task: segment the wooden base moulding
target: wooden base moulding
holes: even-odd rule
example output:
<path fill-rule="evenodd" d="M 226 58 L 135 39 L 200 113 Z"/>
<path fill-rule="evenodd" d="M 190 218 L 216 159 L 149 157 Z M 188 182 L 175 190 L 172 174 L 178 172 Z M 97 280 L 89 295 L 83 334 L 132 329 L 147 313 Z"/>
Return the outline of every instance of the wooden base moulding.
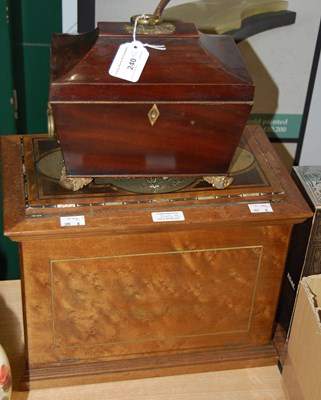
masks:
<path fill-rule="evenodd" d="M 163 356 L 154 356 L 147 358 L 129 360 L 107 361 L 93 362 L 73 365 L 68 362 L 64 365 L 38 369 L 26 370 L 22 377 L 20 386 L 22 390 L 37 389 L 51 387 L 68 385 L 71 380 L 73 385 L 78 385 L 134 379 L 142 379 L 152 377 L 160 377 L 165 376 L 243 368 L 248 368 L 272 365 L 276 365 L 278 359 L 275 348 L 272 344 L 267 344 L 263 346 L 225 346 L 214 351 L 211 349 L 193 353 L 172 355 L 168 354 Z"/>

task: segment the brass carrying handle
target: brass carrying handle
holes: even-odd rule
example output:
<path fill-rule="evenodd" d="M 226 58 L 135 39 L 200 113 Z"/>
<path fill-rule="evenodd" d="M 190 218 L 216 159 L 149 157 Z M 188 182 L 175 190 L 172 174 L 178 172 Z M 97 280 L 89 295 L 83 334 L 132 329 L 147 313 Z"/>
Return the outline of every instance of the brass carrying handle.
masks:
<path fill-rule="evenodd" d="M 160 25 L 163 21 L 161 17 L 163 11 L 166 6 L 169 2 L 171 0 L 161 0 L 155 10 L 153 14 L 145 14 L 140 17 L 136 15 L 131 17 L 131 22 L 134 23 L 138 17 L 137 23 L 140 25 L 151 26 Z"/>
<path fill-rule="evenodd" d="M 54 139 L 56 135 L 55 128 L 54 118 L 53 115 L 53 111 L 50 103 L 48 103 L 47 112 L 48 133 L 48 135 L 50 139 Z"/>
<path fill-rule="evenodd" d="M 156 8 L 153 14 L 154 15 L 158 17 L 159 18 L 160 18 L 165 7 L 166 7 L 170 0 L 161 0 L 157 7 Z"/>

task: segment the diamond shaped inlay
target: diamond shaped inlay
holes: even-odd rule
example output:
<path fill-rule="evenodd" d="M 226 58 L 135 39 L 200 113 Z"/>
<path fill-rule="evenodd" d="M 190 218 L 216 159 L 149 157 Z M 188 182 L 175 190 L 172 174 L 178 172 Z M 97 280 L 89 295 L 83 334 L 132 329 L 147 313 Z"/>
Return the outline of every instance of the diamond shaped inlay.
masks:
<path fill-rule="evenodd" d="M 155 103 L 148 113 L 148 117 L 151 124 L 152 125 L 154 125 L 160 114 L 160 113 L 156 104 Z"/>

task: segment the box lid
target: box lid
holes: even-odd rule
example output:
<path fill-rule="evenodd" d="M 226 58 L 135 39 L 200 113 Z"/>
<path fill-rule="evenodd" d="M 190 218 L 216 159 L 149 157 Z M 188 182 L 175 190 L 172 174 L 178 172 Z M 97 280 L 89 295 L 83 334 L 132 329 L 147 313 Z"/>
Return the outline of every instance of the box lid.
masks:
<path fill-rule="evenodd" d="M 168 194 L 136 194 L 120 191 L 113 192 L 111 188 L 99 186 L 95 189 L 87 187 L 77 192 L 68 191 L 58 187 L 59 182 L 38 173 L 34 163 L 49 149 L 44 144 L 49 144 L 48 138 L 42 135 L 10 135 L 1 137 L 1 155 L 2 161 L 4 228 L 5 235 L 14 240 L 26 240 L 61 235 L 64 239 L 68 234 L 80 236 L 96 235 L 100 232 L 111 234 L 138 232 L 143 229 L 147 232 L 155 232 L 164 229 L 164 225 L 155 224 L 151 218 L 151 211 L 184 211 L 185 221 L 164 222 L 168 230 L 203 229 L 208 226 L 216 227 L 247 226 L 279 224 L 285 225 L 302 222 L 313 215 L 295 184 L 277 157 L 272 146 L 261 127 L 245 127 L 242 146 L 253 154 L 252 163 L 239 166 L 234 182 L 228 189 L 216 190 L 206 187 L 191 187 Z M 60 216 L 80 216 L 86 216 L 86 225 L 71 227 L 67 230 L 60 225 Z M 251 212 L 248 205 L 267 202 L 271 203 L 274 212 Z"/>
<path fill-rule="evenodd" d="M 248 71 L 231 36 L 211 35 L 203 34 L 197 31 L 194 25 L 189 23 L 177 23 L 174 27 L 174 33 L 161 32 L 145 34 L 137 33 L 136 39 L 144 43 L 166 46 L 165 52 L 149 48 L 149 57 L 139 81 L 135 83 L 122 80 L 109 75 L 108 71 L 120 45 L 133 40 L 129 24 L 114 22 L 99 23 L 94 31 L 79 35 L 59 34 L 53 35 L 51 55 L 51 69 L 50 102 L 101 101 L 129 101 L 133 100 L 150 101 L 190 101 L 240 101 L 253 102 L 254 86 Z"/>
<path fill-rule="evenodd" d="M 103 183 L 99 181 L 93 181 L 80 189 L 75 191 L 66 188 L 61 179 L 61 171 L 62 167 L 59 157 L 60 148 L 58 143 L 42 135 L 31 136 L 27 135 L 23 136 L 23 154 L 25 181 L 29 184 L 25 185 L 26 215 L 59 213 L 70 208 L 82 208 L 90 205 L 96 207 L 96 211 L 102 207 L 121 208 L 129 204 L 131 208 L 149 207 L 178 206 L 195 204 L 199 205 L 206 204 L 216 205 L 225 204 L 276 202 L 283 202 L 286 198 L 286 190 L 276 175 L 271 163 L 266 157 L 266 149 L 261 147 L 263 132 L 256 129 L 254 134 L 246 127 L 239 146 L 233 160 L 230 172 L 233 182 L 229 187 L 224 190 L 213 188 L 211 184 L 201 178 L 196 178 L 182 187 L 176 186 L 175 191 L 169 192 L 161 192 L 153 191 L 145 187 L 145 192 L 133 191 L 128 183 L 124 189 L 124 180 L 111 179 Z M 126 178 L 127 181 L 136 181 L 136 179 Z"/>

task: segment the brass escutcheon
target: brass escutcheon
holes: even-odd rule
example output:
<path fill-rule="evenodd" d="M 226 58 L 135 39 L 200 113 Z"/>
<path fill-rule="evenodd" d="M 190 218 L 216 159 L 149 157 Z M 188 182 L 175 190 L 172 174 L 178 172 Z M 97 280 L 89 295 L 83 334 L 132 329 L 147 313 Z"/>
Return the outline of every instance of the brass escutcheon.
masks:
<path fill-rule="evenodd" d="M 158 118 L 160 114 L 159 110 L 156 104 L 155 103 L 148 113 L 148 117 L 151 124 L 153 126 Z"/>

